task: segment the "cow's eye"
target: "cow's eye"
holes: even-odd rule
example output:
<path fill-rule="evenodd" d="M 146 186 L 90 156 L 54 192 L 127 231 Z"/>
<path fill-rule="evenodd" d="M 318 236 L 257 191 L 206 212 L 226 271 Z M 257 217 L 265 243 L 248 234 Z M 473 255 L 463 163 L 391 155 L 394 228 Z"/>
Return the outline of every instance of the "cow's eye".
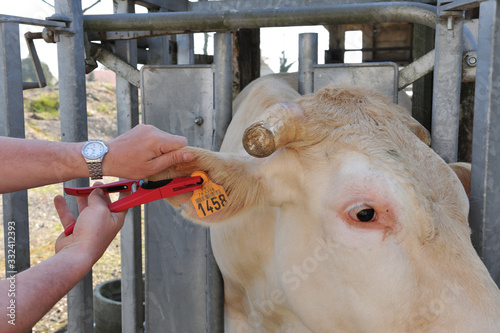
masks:
<path fill-rule="evenodd" d="M 369 222 L 374 220 L 376 216 L 376 213 L 374 209 L 368 206 L 363 206 L 352 209 L 349 213 L 349 215 L 351 218 L 360 222 Z"/>
<path fill-rule="evenodd" d="M 362 222 L 367 222 L 371 221 L 374 217 L 375 216 L 375 212 L 374 209 L 370 208 L 368 209 L 366 209 L 362 210 L 356 214 L 356 217 Z"/>

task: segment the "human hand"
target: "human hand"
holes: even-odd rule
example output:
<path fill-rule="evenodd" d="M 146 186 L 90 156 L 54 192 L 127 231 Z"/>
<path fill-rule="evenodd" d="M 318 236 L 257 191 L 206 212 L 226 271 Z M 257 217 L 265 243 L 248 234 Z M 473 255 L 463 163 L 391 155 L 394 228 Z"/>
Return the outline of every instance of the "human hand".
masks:
<path fill-rule="evenodd" d="M 187 139 L 184 137 L 170 134 L 159 129 L 151 125 L 144 125 L 140 124 L 127 132 L 106 143 L 109 149 L 109 153 L 104 156 L 103 163 L 103 174 L 118 177 L 132 179 L 141 179 L 158 173 L 178 163 L 188 162 L 194 158 L 192 152 L 180 150 L 187 145 Z"/>
<path fill-rule="evenodd" d="M 110 212 L 107 205 L 110 203 L 109 195 L 105 195 L 101 189 L 96 189 L 87 197 L 77 197 L 78 208 L 80 213 L 72 234 L 68 236 L 63 233 L 58 237 L 55 247 L 56 253 L 63 250 L 68 251 L 73 251 L 79 254 L 83 253 L 88 255 L 92 265 L 100 258 L 123 225 L 126 211 L 114 213 Z M 63 227 L 66 228 L 75 221 L 75 218 L 69 209 L 63 196 L 58 195 L 54 199 L 54 203 Z M 121 193 L 120 198 L 124 197 L 127 194 Z"/>

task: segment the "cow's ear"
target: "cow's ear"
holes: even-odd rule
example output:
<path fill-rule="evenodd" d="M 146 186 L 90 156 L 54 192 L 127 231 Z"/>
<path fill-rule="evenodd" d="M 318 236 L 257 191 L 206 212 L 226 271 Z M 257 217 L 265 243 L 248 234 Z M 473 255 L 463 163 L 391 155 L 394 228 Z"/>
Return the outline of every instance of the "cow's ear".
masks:
<path fill-rule="evenodd" d="M 403 121 L 407 126 L 411 132 L 415 134 L 418 138 L 428 146 L 432 145 L 431 144 L 431 135 L 429 131 L 419 122 L 414 118 L 411 115 L 411 113 L 406 112 L 406 109 L 398 106 L 397 108 L 402 115 L 403 113 L 405 121 Z"/>
<path fill-rule="evenodd" d="M 253 157 L 226 153 L 217 153 L 197 148 L 190 147 L 183 149 L 192 151 L 196 158 L 189 162 L 176 165 L 148 179 L 152 181 L 177 177 L 184 177 L 189 176 L 196 171 L 202 171 L 206 173 L 211 181 L 216 184 L 223 187 L 227 195 L 227 201 L 223 203 L 225 207 L 203 218 L 199 218 L 191 199 L 193 194 L 191 192 L 167 198 L 167 201 L 175 208 L 179 208 L 184 207 L 183 211 L 183 215 L 194 222 L 209 226 L 214 224 L 221 223 L 238 214 L 269 200 L 267 196 L 270 192 L 263 189 L 267 186 L 260 174 L 258 165 L 265 161 L 252 158 Z M 214 201 L 214 205 L 219 206 Z"/>
<path fill-rule="evenodd" d="M 408 128 L 409 126 L 410 131 L 412 132 L 422 141 L 428 146 L 430 146 L 431 142 L 431 136 L 428 130 L 416 120 L 414 120 L 414 122 L 409 123 Z"/>
<path fill-rule="evenodd" d="M 456 174 L 461 182 L 466 192 L 468 197 L 470 196 L 471 185 L 471 164 L 467 163 L 460 162 L 458 163 L 454 163 L 448 164 L 451 168 Z"/>

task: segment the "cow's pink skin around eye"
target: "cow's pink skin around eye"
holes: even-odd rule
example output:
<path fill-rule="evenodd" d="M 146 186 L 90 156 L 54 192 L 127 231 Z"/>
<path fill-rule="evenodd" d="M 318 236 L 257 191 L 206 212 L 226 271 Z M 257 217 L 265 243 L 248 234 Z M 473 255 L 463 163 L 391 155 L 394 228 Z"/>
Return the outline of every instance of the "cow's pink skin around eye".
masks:
<path fill-rule="evenodd" d="M 387 203 L 381 203 L 361 201 L 356 198 L 353 203 L 351 200 L 346 206 L 347 207 L 340 216 L 342 217 L 343 221 L 356 228 L 378 230 L 392 230 L 396 228 L 396 216 L 394 216 L 394 209 Z M 368 222 L 359 221 L 355 216 L 355 212 L 358 212 L 363 209 L 368 209 L 369 208 L 375 209 L 375 218 Z"/>
<path fill-rule="evenodd" d="M 395 180 L 382 169 L 373 165 L 367 156 L 363 154 L 349 152 L 338 157 L 338 163 L 339 167 L 336 171 L 332 172 L 332 182 L 326 185 L 325 192 L 334 192 L 326 204 L 332 207 L 340 221 L 354 228 L 366 230 L 385 230 L 386 232 L 398 230 L 398 217 L 399 207 L 403 204 L 403 200 L 401 185 L 394 181 Z M 375 211 L 375 216 L 373 220 L 366 222 L 361 221 L 356 217 L 356 213 L 367 208 L 373 208 Z"/>

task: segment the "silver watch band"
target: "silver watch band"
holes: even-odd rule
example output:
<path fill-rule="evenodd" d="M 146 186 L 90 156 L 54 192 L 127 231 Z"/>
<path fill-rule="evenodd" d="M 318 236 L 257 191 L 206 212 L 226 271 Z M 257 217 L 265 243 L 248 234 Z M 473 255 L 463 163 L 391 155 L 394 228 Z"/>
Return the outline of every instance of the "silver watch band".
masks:
<path fill-rule="evenodd" d="M 102 163 L 100 162 L 90 162 L 88 163 L 87 164 L 89 169 L 89 173 L 92 180 L 97 179 L 101 179 L 103 178 L 102 169 Z"/>

